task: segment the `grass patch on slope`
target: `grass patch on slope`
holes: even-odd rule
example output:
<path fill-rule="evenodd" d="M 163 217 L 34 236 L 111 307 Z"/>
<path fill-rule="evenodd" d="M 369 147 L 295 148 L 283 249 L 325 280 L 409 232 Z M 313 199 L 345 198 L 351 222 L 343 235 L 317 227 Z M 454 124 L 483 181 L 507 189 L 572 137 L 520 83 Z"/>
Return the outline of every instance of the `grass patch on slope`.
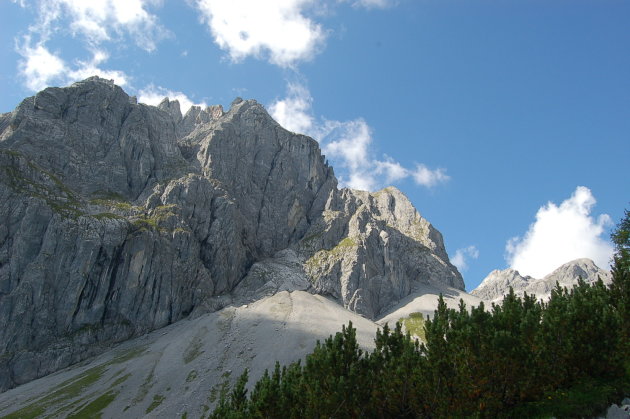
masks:
<path fill-rule="evenodd" d="M 146 347 L 140 347 L 128 350 L 115 357 L 111 361 L 89 369 L 61 383 L 44 396 L 37 399 L 26 406 L 4 417 L 11 419 L 24 419 L 39 418 L 43 416 L 48 409 L 55 408 L 59 409 L 55 412 L 59 414 L 70 411 L 82 400 L 75 401 L 71 403 L 71 400 L 75 399 L 85 393 L 87 389 L 101 379 L 110 366 L 122 363 L 139 356 L 146 351 Z M 109 391 L 93 401 L 99 400 L 99 403 L 103 403 L 110 398 L 113 393 L 114 397 L 118 394 Z M 129 377 L 128 373 L 125 377 L 120 377 L 114 382 L 110 388 L 123 383 Z M 98 405 L 94 404 L 91 408 L 93 409 Z M 95 417 L 87 415 L 82 417 Z"/>
<path fill-rule="evenodd" d="M 424 327 L 425 321 L 422 313 L 418 312 L 414 312 L 416 313 L 411 313 L 408 317 L 399 319 L 399 321 L 411 335 L 417 337 L 424 342 L 426 342 L 426 339 Z"/>

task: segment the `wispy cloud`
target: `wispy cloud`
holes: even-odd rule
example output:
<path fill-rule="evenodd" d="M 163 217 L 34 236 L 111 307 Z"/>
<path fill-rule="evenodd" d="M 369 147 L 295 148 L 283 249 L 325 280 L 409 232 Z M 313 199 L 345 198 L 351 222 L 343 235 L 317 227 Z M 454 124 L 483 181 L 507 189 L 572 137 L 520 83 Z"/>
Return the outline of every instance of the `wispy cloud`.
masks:
<path fill-rule="evenodd" d="M 456 250 L 455 255 L 451 259 L 451 263 L 456 266 L 459 271 L 462 272 L 466 271 L 468 268 L 468 260 L 473 259 L 477 259 L 479 256 L 479 252 L 477 248 L 473 245 L 467 247 Z"/>
<path fill-rule="evenodd" d="M 228 53 L 232 60 L 238 61 L 250 56 L 267 59 L 272 63 L 281 67 L 294 67 L 298 62 L 312 59 L 324 44 L 326 33 L 322 26 L 306 16 L 305 11 L 317 3 L 313 0 L 289 0 L 270 2 L 255 0 L 197 0 L 196 4 L 211 32 L 217 45 Z"/>
<path fill-rule="evenodd" d="M 277 100 L 269 106 L 270 113 L 278 123 L 288 130 L 313 136 L 317 136 L 314 119 L 312 112 L 312 98 L 307 88 L 303 85 L 299 83 L 288 83 L 287 88 L 287 97 Z"/>
<path fill-rule="evenodd" d="M 345 169 L 338 175 L 341 185 L 360 190 L 373 190 L 378 188 L 380 183 L 373 171 L 376 161 L 371 158 L 372 133 L 370 127 L 361 117 L 357 119 L 343 122 L 337 121 L 326 121 L 321 132 L 325 134 L 320 141 L 324 153 L 332 162 L 335 167 Z"/>
<path fill-rule="evenodd" d="M 517 270 L 522 274 L 538 278 L 542 278 L 561 265 L 577 258 L 590 258 L 599 266 L 603 268 L 607 267 L 613 252 L 612 244 L 602 237 L 607 227 L 612 223 L 611 219 L 607 214 L 603 214 L 595 219 L 591 216 L 591 211 L 596 201 L 590 190 L 583 186 L 578 186 L 570 198 L 564 201 L 558 206 L 550 201 L 538 210 L 535 222 L 530 225 L 528 230 L 523 237 L 515 237 L 509 240 L 506 246 L 506 260 L 511 267 Z"/>
<path fill-rule="evenodd" d="M 147 104 L 157 106 L 166 96 L 171 100 L 178 100 L 182 114 L 184 114 L 193 106 L 200 106 L 204 108 L 208 106 L 205 102 L 196 103 L 185 94 L 178 91 L 174 91 L 158 86 L 151 84 L 138 92 L 138 101 Z"/>
<path fill-rule="evenodd" d="M 156 47 L 156 42 L 169 35 L 168 31 L 160 25 L 156 16 L 148 12 L 147 7 L 158 2 L 154 0 L 100 0 L 96 1 L 74 0 L 41 0 L 36 2 L 23 2 L 27 5 L 37 7 L 39 16 L 36 24 L 31 27 L 31 31 L 41 34 L 45 42 L 51 34 L 60 30 L 62 21 L 70 30 L 73 36 L 85 38 L 92 45 L 98 45 L 104 42 L 115 40 L 124 34 L 131 36 L 139 47 L 152 52 Z"/>
<path fill-rule="evenodd" d="M 429 168 L 423 164 L 417 164 L 415 169 L 411 174 L 415 182 L 419 185 L 425 186 L 430 188 L 442 183 L 446 182 L 451 178 L 446 174 L 446 170 L 442 168 L 438 168 L 433 170 Z"/>
<path fill-rule="evenodd" d="M 287 96 L 277 100 L 269 106 L 270 113 L 280 124 L 291 131 L 303 133 L 312 137 L 319 141 L 323 151 L 337 170 L 337 174 L 341 185 L 363 190 L 374 190 L 410 177 L 419 185 L 430 188 L 449 180 L 444 168 L 432 170 L 422 164 L 418 164 L 414 170 L 408 169 L 388 155 L 377 158 L 373 149 L 373 136 L 371 128 L 363 118 L 344 121 L 317 119 L 313 113 L 313 100 L 307 87 L 300 83 L 288 83 Z"/>
<path fill-rule="evenodd" d="M 373 9 L 378 8 L 382 9 L 390 7 L 394 5 L 394 1 L 390 0 L 357 0 L 352 2 L 353 7 L 361 7 L 369 9 Z M 344 1 L 349 1 L 347 0 L 341 0 Z"/>
<path fill-rule="evenodd" d="M 118 84 L 123 86 L 129 83 L 129 77 L 122 71 L 104 68 L 109 57 L 105 43 L 119 43 L 128 37 L 133 40 L 138 47 L 151 52 L 156 48 L 156 42 L 170 34 L 159 24 L 157 17 L 146 10 L 149 5 L 160 3 L 155 0 L 105 0 L 95 1 L 73 0 L 24 0 L 19 2 L 20 6 L 34 10 L 37 20 L 30 26 L 27 34 L 16 40 L 16 50 L 22 57 L 18 63 L 18 71 L 27 88 L 36 91 L 53 84 L 66 84 L 95 75 L 114 80 Z M 49 41 L 56 36 L 67 36 L 68 34 L 81 42 L 87 51 L 88 59 L 74 58 L 66 61 L 60 53 L 51 51 L 48 46 Z"/>

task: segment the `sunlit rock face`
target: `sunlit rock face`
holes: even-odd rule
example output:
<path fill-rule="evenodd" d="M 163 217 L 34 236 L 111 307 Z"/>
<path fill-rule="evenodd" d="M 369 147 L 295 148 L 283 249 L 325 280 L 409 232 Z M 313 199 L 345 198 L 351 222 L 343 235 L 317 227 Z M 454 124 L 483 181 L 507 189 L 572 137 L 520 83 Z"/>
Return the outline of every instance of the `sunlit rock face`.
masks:
<path fill-rule="evenodd" d="M 579 278 L 588 283 L 593 283 L 600 279 L 607 284 L 612 280 L 610 273 L 597 267 L 591 259 L 582 258 L 566 263 L 541 279 L 537 279 L 530 276 L 522 276 L 518 271 L 511 269 L 492 271 L 471 294 L 489 302 L 501 302 L 511 287 L 517 295 L 533 295 L 538 299 L 548 300 L 557 283 L 562 287 L 570 288 L 578 283 Z"/>
<path fill-rule="evenodd" d="M 371 319 L 414 290 L 414 284 L 440 282 L 463 290 L 462 277 L 449 262 L 440 233 L 417 212 L 401 192 L 392 187 L 373 193 L 337 188 L 337 181 L 314 139 L 284 130 L 253 100 L 235 100 L 227 112 L 221 106 L 193 107 L 183 116 L 176 101 L 165 100 L 157 107 L 140 104 L 112 82 L 94 77 L 65 88 L 48 88 L 25 100 L 12 112 L 0 115 L 0 367 L 0 391 L 61 369 L 106 349 L 110 345 L 154 330 L 193 314 L 217 310 L 242 297 L 254 299 L 266 293 L 299 288 L 331 296 L 344 306 Z"/>

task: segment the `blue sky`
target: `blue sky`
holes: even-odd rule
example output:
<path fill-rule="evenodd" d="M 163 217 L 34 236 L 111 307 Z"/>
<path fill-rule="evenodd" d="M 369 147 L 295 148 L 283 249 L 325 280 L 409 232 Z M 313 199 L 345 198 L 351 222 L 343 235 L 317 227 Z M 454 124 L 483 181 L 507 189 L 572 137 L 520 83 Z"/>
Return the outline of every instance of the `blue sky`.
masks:
<path fill-rule="evenodd" d="M 630 2 L 623 0 L 328 0 L 269 0 L 162 0 L 0 0 L 0 112 L 10 112 L 23 98 L 48 85 L 62 86 L 95 74 L 112 79 L 145 102 L 155 104 L 164 96 L 179 98 L 182 104 L 229 104 L 237 96 L 259 100 L 285 127 L 316 137 L 343 184 L 373 190 L 392 184 L 406 193 L 419 211 L 443 233 L 449 255 L 459 266 L 470 291 L 492 270 L 511 266 L 538 278 L 571 259 L 589 256 L 602 266 L 610 259 L 609 231 L 630 205 Z"/>

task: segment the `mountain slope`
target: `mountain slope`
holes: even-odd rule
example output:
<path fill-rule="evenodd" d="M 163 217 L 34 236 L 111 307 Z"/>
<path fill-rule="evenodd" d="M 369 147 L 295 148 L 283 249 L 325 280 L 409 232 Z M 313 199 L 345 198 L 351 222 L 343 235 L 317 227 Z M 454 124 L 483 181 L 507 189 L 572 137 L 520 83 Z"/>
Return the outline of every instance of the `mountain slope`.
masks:
<path fill-rule="evenodd" d="M 247 296 L 253 301 L 265 295 L 263 290 L 281 291 L 284 281 L 277 278 L 264 278 L 268 267 L 275 274 L 289 268 L 288 283 L 331 297 L 344 307 L 374 319 L 412 292 L 416 285 L 437 281 L 463 290 L 462 277 L 448 259 L 441 236 L 395 187 L 372 193 L 337 188 L 337 181 L 314 139 L 284 130 L 256 101 L 235 99 L 227 113 L 219 106 L 205 108 L 193 107 L 183 116 L 176 101 L 165 100 L 157 107 L 142 105 L 108 80 L 92 78 L 65 88 L 49 88 L 23 101 L 12 113 L 0 115 L 0 219 L 5 220 L 0 226 L 0 391 L 53 372 L 106 350 L 113 344 L 142 335 L 190 316 L 216 311 Z"/>
<path fill-rule="evenodd" d="M 317 339 L 322 340 L 341 330 L 341 326 L 351 321 L 357 330 L 357 339 L 363 348 L 371 350 L 377 326 L 370 321 L 341 307 L 336 303 L 324 297 L 300 291 L 284 291 L 250 304 L 236 307 L 231 306 L 191 320 L 183 320 L 145 336 L 131 340 L 85 364 L 72 367 L 0 394 L 0 416 L 10 415 L 65 417 L 74 414 L 84 417 L 101 413 L 105 418 L 122 417 L 183 417 L 201 417 L 215 403 L 222 383 L 231 383 L 248 367 L 251 385 L 262 376 L 265 369 L 273 369 L 276 360 L 285 365 L 303 357 L 312 350 Z"/>
<path fill-rule="evenodd" d="M 504 295 L 508 293 L 511 286 L 517 295 L 522 295 L 526 292 L 530 295 L 534 295 L 539 299 L 548 299 L 557 282 L 562 287 L 570 288 L 577 283 L 579 277 L 590 283 L 594 282 L 601 278 L 604 283 L 611 283 L 610 273 L 601 269 L 590 259 L 583 258 L 566 263 L 541 279 L 536 279 L 529 276 L 522 277 L 519 272 L 512 269 L 492 271 L 471 294 L 489 302 L 498 302 L 502 300 Z"/>

